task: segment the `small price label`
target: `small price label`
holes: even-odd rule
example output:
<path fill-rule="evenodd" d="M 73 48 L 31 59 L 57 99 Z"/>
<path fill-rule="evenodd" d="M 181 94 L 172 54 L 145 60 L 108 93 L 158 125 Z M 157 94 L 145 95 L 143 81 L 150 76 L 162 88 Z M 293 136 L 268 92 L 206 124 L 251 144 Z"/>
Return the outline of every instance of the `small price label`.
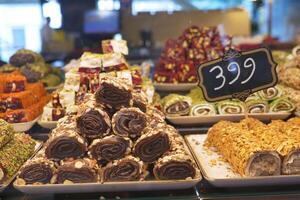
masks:
<path fill-rule="evenodd" d="M 241 52 L 232 49 L 228 50 L 222 58 L 202 64 L 198 67 L 198 71 L 199 85 L 203 91 L 205 99 L 210 102 L 222 100 L 230 98 L 237 98 L 244 101 L 251 93 L 276 85 L 277 81 L 276 67 L 277 65 L 273 60 L 271 52 L 266 48 L 261 48 L 249 51 Z"/>

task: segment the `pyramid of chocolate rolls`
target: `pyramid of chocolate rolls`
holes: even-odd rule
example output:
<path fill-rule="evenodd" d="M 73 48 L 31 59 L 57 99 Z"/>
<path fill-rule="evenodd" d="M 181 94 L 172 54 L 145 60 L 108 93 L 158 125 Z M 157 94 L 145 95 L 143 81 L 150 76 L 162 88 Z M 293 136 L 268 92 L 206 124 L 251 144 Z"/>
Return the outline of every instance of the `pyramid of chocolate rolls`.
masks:
<path fill-rule="evenodd" d="M 185 149 L 183 139 L 178 133 L 175 128 L 166 124 L 164 120 L 164 116 L 160 111 L 149 105 L 144 99 L 142 91 L 134 91 L 131 85 L 121 79 L 113 77 L 105 77 L 101 79 L 100 87 L 97 90 L 94 95 L 87 96 L 83 103 L 80 106 L 76 115 L 70 115 L 66 116 L 59 121 L 57 128 L 53 130 L 41 151 L 31 160 L 26 163 L 22 168 L 17 180 L 19 184 L 76 183 L 99 182 L 126 181 L 134 181 L 154 179 L 161 180 L 167 180 L 195 178 L 199 175 L 199 171 L 190 155 Z"/>

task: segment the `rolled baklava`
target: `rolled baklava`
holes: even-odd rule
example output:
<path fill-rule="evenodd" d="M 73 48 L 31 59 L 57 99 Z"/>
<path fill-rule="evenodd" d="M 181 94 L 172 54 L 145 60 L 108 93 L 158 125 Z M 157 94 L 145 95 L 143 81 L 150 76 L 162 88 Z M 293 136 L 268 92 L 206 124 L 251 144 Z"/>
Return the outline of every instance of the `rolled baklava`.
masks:
<path fill-rule="evenodd" d="M 212 116 L 217 114 L 217 112 L 214 104 L 209 103 L 204 101 L 196 103 L 195 103 L 191 106 L 190 115 L 193 116 Z"/>
<path fill-rule="evenodd" d="M 89 159 L 85 158 L 86 159 L 82 159 L 70 160 L 62 161 L 60 165 L 57 169 L 55 174 L 56 180 L 57 183 L 62 184 L 84 183 L 88 183 L 97 182 L 98 180 L 98 170 L 97 162 L 94 160 Z"/>
<path fill-rule="evenodd" d="M 51 183 L 52 176 L 53 176 L 56 169 L 55 164 L 54 162 L 45 158 L 41 157 L 37 157 L 33 159 L 26 162 L 22 167 L 18 176 L 17 181 L 20 184 L 46 184 Z"/>
<path fill-rule="evenodd" d="M 111 136 L 107 136 L 102 139 L 97 139 L 93 141 L 89 147 L 89 151 L 88 154 L 94 159 L 98 161 L 103 161 L 101 160 L 107 161 L 111 161 L 120 159 L 124 157 L 130 153 L 131 151 L 132 143 L 130 139 L 128 138 L 118 136 L 114 135 L 109 135 Z"/>
<path fill-rule="evenodd" d="M 148 174 L 147 171 L 147 166 L 141 161 L 139 159 L 132 156 L 126 156 L 125 158 L 108 163 L 102 170 L 101 174 L 102 180 L 103 182 L 126 181 L 133 181 L 144 180 Z"/>
<path fill-rule="evenodd" d="M 156 127 L 158 128 L 151 129 L 141 136 L 135 143 L 133 151 L 134 155 L 138 157 L 143 161 L 147 163 L 153 163 L 165 153 L 170 150 L 170 141 L 168 133 L 165 127 Z"/>
<path fill-rule="evenodd" d="M 176 152 L 176 151 L 168 154 L 160 158 L 159 158 L 157 162 L 155 162 L 153 172 L 156 179 L 161 180 L 177 180 L 181 179 L 193 178 L 192 179 L 199 175 L 199 170 L 198 170 L 196 165 L 192 159 L 188 154 L 181 152 Z"/>
<path fill-rule="evenodd" d="M 258 91 L 258 95 L 264 100 L 269 101 L 276 99 L 282 96 L 282 88 L 281 90 L 280 86 L 274 86 L 276 87 L 272 87 Z"/>
<path fill-rule="evenodd" d="M 97 108 L 87 108 L 76 120 L 77 124 L 77 128 L 80 134 L 90 141 L 91 140 L 98 138 L 102 138 L 110 133 L 111 126 L 110 119 L 107 113 L 102 110 L 103 109 Z"/>
<path fill-rule="evenodd" d="M 114 108 L 119 109 L 123 107 L 128 107 L 132 105 L 133 104 L 132 99 L 132 88 L 124 81 L 120 79 L 113 77 L 103 77 L 100 82 L 100 86 L 96 92 L 95 94 L 96 102 L 100 104 L 102 104 L 109 108 Z"/>
<path fill-rule="evenodd" d="M 174 94 L 170 94 L 162 99 L 163 109 L 164 113 L 168 116 L 183 116 L 188 115 L 190 111 L 190 107 L 192 103 L 192 99 L 190 97 L 181 95 Z"/>
<path fill-rule="evenodd" d="M 60 132 L 56 134 L 52 134 L 51 136 L 45 144 L 45 156 L 49 159 L 57 161 L 68 158 L 78 158 L 84 155 L 87 150 L 87 144 L 84 138 L 77 133 L 73 130 L 65 130 L 64 132 Z"/>
<path fill-rule="evenodd" d="M 258 99 L 256 100 L 252 99 L 254 100 L 248 100 L 246 103 L 246 108 L 249 114 L 250 113 L 265 113 L 269 112 L 269 105 L 267 101 L 262 100 Z"/>
<path fill-rule="evenodd" d="M 217 107 L 218 113 L 222 115 L 227 114 L 241 114 L 245 112 L 245 108 L 242 102 L 238 100 L 225 100 L 217 103 Z"/>
<path fill-rule="evenodd" d="M 112 126 L 114 134 L 124 137 L 128 137 L 133 139 L 137 139 L 141 134 L 147 125 L 147 119 L 146 114 L 141 111 L 137 108 L 122 108 L 122 109 L 115 113 L 113 117 L 112 118 Z"/>
<path fill-rule="evenodd" d="M 214 148 L 218 151 L 218 153 L 224 157 L 226 161 L 228 161 L 234 170 L 243 176 L 263 176 L 280 175 L 281 167 L 281 160 L 279 155 L 276 150 L 272 150 L 262 145 L 262 141 L 240 123 L 234 123 L 225 121 L 221 121 L 216 124 L 208 131 L 208 135 L 205 144 L 206 146 Z"/>

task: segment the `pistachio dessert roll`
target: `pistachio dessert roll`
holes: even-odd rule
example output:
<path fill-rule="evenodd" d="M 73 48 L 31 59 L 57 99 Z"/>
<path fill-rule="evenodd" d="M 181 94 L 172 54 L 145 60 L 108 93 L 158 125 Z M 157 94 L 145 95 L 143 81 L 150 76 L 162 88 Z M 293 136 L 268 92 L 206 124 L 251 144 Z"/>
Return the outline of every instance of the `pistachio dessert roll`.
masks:
<path fill-rule="evenodd" d="M 242 102 L 238 100 L 225 100 L 217 103 L 217 107 L 218 113 L 222 115 L 227 114 L 241 114 L 245 112 L 245 108 Z"/>
<path fill-rule="evenodd" d="M 13 127 L 8 123 L 4 120 L 2 119 L 0 119 L 0 148 L 1 148 L 5 145 L 10 141 L 11 141 L 14 136 L 15 133 Z"/>
<path fill-rule="evenodd" d="M 108 163 L 101 171 L 101 175 L 103 183 L 104 182 L 125 181 L 133 181 L 144 180 L 148 174 L 147 167 L 141 160 L 135 157 L 129 155 L 124 158 Z"/>
<path fill-rule="evenodd" d="M 98 177 L 98 171 L 99 171 L 97 163 L 95 160 L 84 158 L 85 159 L 68 160 L 62 161 L 60 165 L 57 169 L 55 174 L 56 182 L 59 184 L 64 184 L 83 183 L 90 183 L 97 182 L 99 178 Z"/>
<path fill-rule="evenodd" d="M 269 112 L 269 105 L 267 101 L 262 100 L 258 99 L 256 100 L 252 99 L 254 100 L 248 100 L 246 103 L 246 108 L 249 114 L 250 113 L 265 113 Z"/>
<path fill-rule="evenodd" d="M 115 113 L 112 118 L 112 128 L 115 135 L 118 135 L 124 137 L 128 137 L 132 139 L 137 139 L 141 134 L 147 125 L 147 118 L 146 114 L 141 111 L 140 109 L 136 108 L 122 108 L 122 109 Z"/>
<path fill-rule="evenodd" d="M 181 152 L 176 152 L 176 151 L 168 154 L 160 158 L 159 158 L 157 162 L 155 162 L 153 172 L 156 179 L 161 180 L 182 180 L 190 178 L 194 178 L 198 176 L 200 172 L 199 171 L 196 165 L 193 160 L 188 154 Z"/>
<path fill-rule="evenodd" d="M 214 104 L 203 101 L 201 102 L 195 103 L 191 106 L 190 115 L 193 116 L 212 116 L 217 114 L 217 112 Z"/>
<path fill-rule="evenodd" d="M 286 112 L 290 113 L 295 110 L 296 107 L 295 106 L 288 98 L 283 97 L 278 99 L 277 99 L 273 101 L 270 105 L 270 112 Z"/>
<path fill-rule="evenodd" d="M 267 101 L 271 101 L 278 98 L 282 96 L 282 89 L 277 85 L 278 86 L 267 88 L 268 89 L 264 89 L 260 91 L 258 91 L 258 94 L 261 98 L 262 99 Z"/>
<path fill-rule="evenodd" d="M 162 104 L 164 112 L 167 116 L 185 116 L 189 114 L 191 105 L 192 104 L 192 100 L 190 97 L 181 95 L 174 94 L 170 94 L 162 99 Z"/>
<path fill-rule="evenodd" d="M 103 104 L 105 106 L 109 108 L 112 108 L 119 109 L 123 107 L 128 107 L 132 105 L 133 104 L 132 99 L 132 87 L 128 84 L 124 80 L 113 77 L 103 77 L 100 82 L 100 86 L 97 90 L 95 94 L 95 98 L 97 103 L 99 104 Z"/>
<path fill-rule="evenodd" d="M 87 144 L 84 138 L 78 134 L 78 133 L 73 130 L 66 130 L 62 133 L 52 134 L 45 144 L 45 156 L 49 159 L 56 161 L 57 161 L 68 158 L 78 158 L 84 155 L 87 150 Z"/>
<path fill-rule="evenodd" d="M 17 180 L 17 183 L 22 185 L 33 184 L 43 184 L 54 183 L 52 182 L 51 182 L 53 175 L 56 169 L 55 164 L 54 162 L 43 157 L 36 157 L 31 160 L 29 160 L 24 164 L 20 170 Z"/>
<path fill-rule="evenodd" d="M 111 161 L 120 159 L 131 153 L 132 141 L 128 138 L 122 137 L 114 135 L 109 135 L 111 136 L 107 136 L 102 139 L 97 139 L 93 141 L 89 147 L 89 153 L 88 151 L 89 156 L 98 161 L 103 161 L 101 160 L 107 161 Z"/>
<path fill-rule="evenodd" d="M 226 121 L 220 121 L 211 128 L 209 129 L 207 138 L 205 142 L 206 147 L 215 148 L 219 154 L 223 156 L 226 161 L 230 164 L 233 170 L 243 176 L 265 176 L 280 175 L 281 169 L 281 161 L 280 157 L 277 152 L 266 147 L 262 145 L 263 141 L 258 138 L 241 123 L 234 123 Z"/>
<path fill-rule="evenodd" d="M 0 153 L 0 183 L 13 177 L 14 174 L 16 173 L 26 160 L 27 160 L 33 155 L 35 148 L 36 142 L 29 136 L 23 133 L 18 133 L 20 134 L 15 134 L 12 140 L 7 143 L 6 145 L 1 148 Z"/>
<path fill-rule="evenodd" d="M 99 108 L 87 108 L 77 119 L 76 118 L 77 128 L 80 134 L 90 141 L 97 138 L 102 138 L 110 133 L 111 128 L 111 124 L 110 119 L 107 113 L 101 109 Z"/>

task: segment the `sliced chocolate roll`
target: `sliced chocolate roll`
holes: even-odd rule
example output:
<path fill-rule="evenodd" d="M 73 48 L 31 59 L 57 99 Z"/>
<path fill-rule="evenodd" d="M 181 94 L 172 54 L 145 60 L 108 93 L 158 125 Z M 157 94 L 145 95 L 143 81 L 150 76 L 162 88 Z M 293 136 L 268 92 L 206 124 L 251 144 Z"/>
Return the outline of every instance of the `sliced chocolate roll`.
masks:
<path fill-rule="evenodd" d="M 127 83 L 120 79 L 113 77 L 105 77 L 101 79 L 100 87 L 98 89 L 95 94 L 96 101 L 98 104 L 102 104 L 109 108 L 114 108 L 119 109 L 123 107 L 128 107 L 132 105 L 132 89 Z"/>
<path fill-rule="evenodd" d="M 104 182 L 111 181 L 109 182 L 118 181 L 131 181 L 144 180 L 147 175 L 146 165 L 141 161 L 139 159 L 132 156 L 128 156 L 124 158 L 123 159 L 108 163 L 107 166 L 102 169 L 102 181 Z"/>
<path fill-rule="evenodd" d="M 97 182 L 98 180 L 98 169 L 97 162 L 94 160 L 89 159 L 85 158 L 86 159 L 79 159 L 70 161 L 66 161 L 62 162 L 60 166 L 57 168 L 56 173 L 57 183 L 61 184 L 84 183 L 88 183 Z"/>
<path fill-rule="evenodd" d="M 80 134 L 90 141 L 91 140 L 98 138 L 102 138 L 110 133 L 111 123 L 110 124 L 110 119 L 106 112 L 98 108 L 87 108 L 83 114 L 77 118 L 76 122 L 77 124 L 77 128 Z"/>
<path fill-rule="evenodd" d="M 135 156 L 139 157 L 142 161 L 149 163 L 153 163 L 154 162 L 165 153 L 170 150 L 170 141 L 169 136 L 164 128 L 165 127 L 157 127 L 159 128 L 155 128 L 144 134 L 137 140 L 134 146 L 134 150 L 133 151 Z"/>
<path fill-rule="evenodd" d="M 49 159 L 57 161 L 60 160 L 67 158 L 77 158 L 83 156 L 87 150 L 87 144 L 83 137 L 82 137 L 77 133 L 73 130 L 67 130 L 62 133 L 52 134 L 50 138 L 48 140 L 45 145 L 45 156 Z"/>
<path fill-rule="evenodd" d="M 155 178 L 159 180 L 176 180 L 181 179 L 194 178 L 198 176 L 199 175 L 199 171 L 197 167 L 194 162 L 189 155 L 182 153 L 173 152 L 159 159 L 155 164 L 153 171 Z"/>
<path fill-rule="evenodd" d="M 28 161 L 23 166 L 20 170 L 20 171 L 19 175 L 17 179 L 18 183 L 31 184 L 44 184 L 51 183 L 51 180 L 55 170 L 56 170 L 55 166 L 53 162 L 45 158 L 38 157 Z"/>
<path fill-rule="evenodd" d="M 148 106 L 147 108 L 147 112 L 146 112 L 148 123 L 150 127 L 154 127 L 159 123 L 165 123 L 165 116 L 163 112 L 162 112 L 156 108 L 152 106 Z"/>
<path fill-rule="evenodd" d="M 115 113 L 112 119 L 112 125 L 114 134 L 124 137 L 128 137 L 132 139 L 135 139 L 139 137 L 147 125 L 147 120 L 146 115 L 137 108 L 122 108 L 122 109 Z"/>
<path fill-rule="evenodd" d="M 132 93 L 133 97 L 133 107 L 137 107 L 138 108 L 143 112 L 145 113 L 147 110 L 147 105 L 148 103 L 147 98 L 143 91 L 135 91 Z"/>
<path fill-rule="evenodd" d="M 107 136 L 102 139 L 95 139 L 89 147 L 89 151 L 88 154 L 94 159 L 98 161 L 102 161 L 103 160 L 107 161 L 111 161 L 123 158 L 124 156 L 130 154 L 131 150 L 132 143 L 130 139 L 114 135 L 110 135 L 112 136 Z"/>

